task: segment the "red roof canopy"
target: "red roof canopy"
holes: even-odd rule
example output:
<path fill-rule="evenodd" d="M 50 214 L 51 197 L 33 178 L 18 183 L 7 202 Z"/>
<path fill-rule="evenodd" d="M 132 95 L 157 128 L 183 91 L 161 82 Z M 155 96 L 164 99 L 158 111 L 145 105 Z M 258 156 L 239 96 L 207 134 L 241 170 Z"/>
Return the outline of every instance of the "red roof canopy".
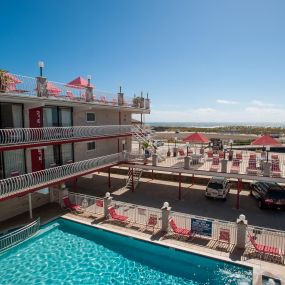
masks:
<path fill-rule="evenodd" d="M 11 83 L 17 84 L 23 82 L 16 77 L 9 73 L 5 73 L 5 76 L 9 78 L 11 81 Z"/>
<path fill-rule="evenodd" d="M 88 86 L 88 81 L 82 77 L 80 76 L 76 78 L 67 84 L 67 86 L 73 87 L 84 88 Z M 89 84 L 91 85 L 89 86 L 94 88 L 94 85 L 93 84 Z"/>
<path fill-rule="evenodd" d="M 190 135 L 183 139 L 184 141 L 194 143 L 209 143 L 209 139 L 207 137 L 200 133 L 194 133 Z"/>
<path fill-rule="evenodd" d="M 268 135 L 263 135 L 263 136 L 258 138 L 251 143 L 251 145 L 261 145 L 263 146 L 270 145 L 268 146 L 273 145 L 281 145 L 280 142 L 279 142 L 275 139 Z"/>

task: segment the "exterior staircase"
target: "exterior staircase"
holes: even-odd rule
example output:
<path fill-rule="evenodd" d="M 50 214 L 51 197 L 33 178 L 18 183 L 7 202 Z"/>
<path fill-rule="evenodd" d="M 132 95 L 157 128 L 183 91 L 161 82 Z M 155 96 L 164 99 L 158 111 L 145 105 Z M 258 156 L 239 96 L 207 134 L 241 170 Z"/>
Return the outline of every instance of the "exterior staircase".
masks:
<path fill-rule="evenodd" d="M 143 170 L 138 168 L 131 168 L 128 173 L 128 178 L 126 180 L 126 188 L 132 190 L 136 189 L 139 183 L 139 181 L 143 172 Z M 132 177 L 132 171 L 133 173 L 133 180 Z"/>

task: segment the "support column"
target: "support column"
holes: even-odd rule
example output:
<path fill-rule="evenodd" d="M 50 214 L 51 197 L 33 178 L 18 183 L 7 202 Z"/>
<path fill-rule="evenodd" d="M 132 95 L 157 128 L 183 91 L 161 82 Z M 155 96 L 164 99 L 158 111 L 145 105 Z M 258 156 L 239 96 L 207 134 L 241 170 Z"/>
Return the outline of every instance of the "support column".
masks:
<path fill-rule="evenodd" d="M 169 203 L 168 202 L 164 202 L 164 203 L 161 209 L 162 211 L 162 215 L 161 220 L 162 218 L 162 224 L 161 231 L 166 233 L 168 232 L 169 224 L 169 220 L 171 209 L 171 207 L 169 207 Z"/>
<path fill-rule="evenodd" d="M 179 173 L 179 195 L 178 199 L 181 200 L 181 173 Z"/>
<path fill-rule="evenodd" d="M 111 196 L 109 192 L 106 192 L 104 199 L 103 197 L 104 203 L 104 218 L 107 218 L 109 214 L 108 208 L 110 207 L 111 203 L 113 198 Z"/>
<path fill-rule="evenodd" d="M 40 97 L 46 97 L 48 96 L 47 87 L 47 78 L 43 77 L 36 77 L 37 81 L 37 96 Z"/>
<path fill-rule="evenodd" d="M 185 156 L 187 157 L 184 157 L 184 169 L 190 169 L 191 168 L 190 166 L 191 158 L 189 156 Z"/>
<path fill-rule="evenodd" d="M 247 231 L 248 222 L 246 219 L 245 215 L 241 214 L 237 220 L 236 222 L 237 226 L 237 245 L 236 243 L 237 248 L 241 249 L 245 249 L 246 245 L 246 241 Z"/>
<path fill-rule="evenodd" d="M 152 153 L 152 166 L 157 166 L 158 164 L 158 156 L 155 152 L 153 155 Z"/>
<path fill-rule="evenodd" d="M 108 169 L 108 187 L 111 188 L 111 175 L 110 166 Z"/>
<path fill-rule="evenodd" d="M 237 182 L 237 198 L 236 205 L 236 209 L 239 209 L 240 205 L 240 193 L 242 189 L 241 190 L 242 186 L 242 179 L 239 178 Z"/>
<path fill-rule="evenodd" d="M 30 219 L 33 219 L 32 206 L 32 195 L 31 197 L 32 193 L 28 193 L 29 208 L 29 213 Z"/>

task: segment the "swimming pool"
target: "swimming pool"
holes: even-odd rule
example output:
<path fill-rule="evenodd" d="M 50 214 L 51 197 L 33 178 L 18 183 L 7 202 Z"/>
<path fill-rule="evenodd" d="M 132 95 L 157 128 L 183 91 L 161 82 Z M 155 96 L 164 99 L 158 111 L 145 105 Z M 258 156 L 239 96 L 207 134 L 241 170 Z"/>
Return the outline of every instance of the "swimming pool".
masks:
<path fill-rule="evenodd" d="M 45 227 L 45 233 L 9 250 L 0 257 L 0 285 L 17 284 L 78 284 L 82 285 L 89 284 L 148 284 L 152 285 L 163 284 L 252 284 L 252 269 L 234 264 L 176 250 L 123 236 L 63 219 L 58 219 Z"/>

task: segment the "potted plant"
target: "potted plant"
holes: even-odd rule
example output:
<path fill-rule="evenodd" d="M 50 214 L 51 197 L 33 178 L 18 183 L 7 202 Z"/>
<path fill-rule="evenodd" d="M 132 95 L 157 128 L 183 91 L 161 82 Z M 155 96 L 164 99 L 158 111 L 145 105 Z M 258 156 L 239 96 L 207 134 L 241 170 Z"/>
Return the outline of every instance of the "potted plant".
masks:
<path fill-rule="evenodd" d="M 10 79 L 8 75 L 7 76 L 7 71 L 0 69 L 0 92 L 4 93 L 6 91 L 8 83 L 10 82 Z"/>

